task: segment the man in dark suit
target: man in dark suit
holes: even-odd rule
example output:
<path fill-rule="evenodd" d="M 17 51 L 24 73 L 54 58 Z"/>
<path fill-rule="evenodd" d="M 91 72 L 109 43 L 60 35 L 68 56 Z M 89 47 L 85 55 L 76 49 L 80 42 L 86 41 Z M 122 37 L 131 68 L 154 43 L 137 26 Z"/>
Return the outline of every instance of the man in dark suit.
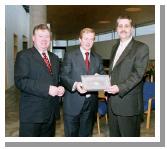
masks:
<path fill-rule="evenodd" d="M 59 81 L 59 62 L 58 57 L 54 54 L 48 51 L 50 45 L 50 41 L 51 37 L 50 30 L 45 24 L 40 24 L 35 27 L 33 31 L 33 37 L 32 37 L 34 45 L 32 48 L 22 51 L 17 54 L 15 65 L 15 71 L 14 75 L 16 87 L 21 91 L 20 106 L 20 123 L 19 136 L 24 137 L 47 137 L 54 136 L 55 130 L 55 119 L 57 115 L 58 117 L 59 111 L 59 96 L 62 96 L 64 93 L 64 89 L 62 86 L 58 86 Z"/>
<path fill-rule="evenodd" d="M 81 82 L 81 75 L 87 75 L 104 74 L 103 63 L 102 65 L 102 60 L 99 55 L 98 55 L 93 51 L 91 49 L 93 45 L 95 38 L 95 33 L 93 29 L 89 28 L 85 28 L 81 30 L 79 39 L 80 43 L 80 48 L 77 49 L 72 51 L 67 52 L 65 55 L 64 61 L 61 73 L 61 82 L 66 89 L 66 92 L 64 98 L 64 122 L 65 136 L 70 137 L 87 137 L 92 135 L 93 125 L 95 119 L 95 115 L 97 111 L 97 92 L 87 92 L 87 90 L 86 90 Z"/>
<path fill-rule="evenodd" d="M 133 39 L 132 34 L 133 30 L 132 19 L 127 16 L 120 16 L 117 20 L 117 32 L 120 39 L 118 43 L 114 45 L 112 50 L 111 55 L 110 69 L 109 73 L 111 78 L 111 86 L 107 91 L 109 94 L 108 106 L 109 114 L 109 120 L 110 136 L 115 137 L 135 137 L 139 136 L 140 126 L 140 115 L 142 111 L 143 107 L 143 101 L 142 88 L 143 90 L 142 79 L 146 69 L 149 56 L 149 50 L 147 45 L 141 42 L 137 41 Z"/>

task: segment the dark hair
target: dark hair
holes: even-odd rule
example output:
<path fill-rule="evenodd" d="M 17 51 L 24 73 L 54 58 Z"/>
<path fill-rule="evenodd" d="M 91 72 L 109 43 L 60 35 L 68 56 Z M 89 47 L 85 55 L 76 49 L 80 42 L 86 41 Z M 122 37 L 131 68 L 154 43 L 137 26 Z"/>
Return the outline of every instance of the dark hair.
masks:
<path fill-rule="evenodd" d="M 94 29 L 90 28 L 83 28 L 80 32 L 79 38 L 82 39 L 83 34 L 86 33 L 93 33 L 95 36 L 95 32 Z"/>
<path fill-rule="evenodd" d="M 135 27 L 134 26 L 132 18 L 127 15 L 122 15 L 118 17 L 116 22 L 116 26 L 118 26 L 118 20 L 121 19 L 128 19 L 130 22 L 131 26 Z"/>
<path fill-rule="evenodd" d="M 35 35 L 35 31 L 38 30 L 48 30 L 50 34 L 50 28 L 46 25 L 48 24 L 38 24 L 40 25 L 36 25 L 33 30 L 33 35 Z"/>

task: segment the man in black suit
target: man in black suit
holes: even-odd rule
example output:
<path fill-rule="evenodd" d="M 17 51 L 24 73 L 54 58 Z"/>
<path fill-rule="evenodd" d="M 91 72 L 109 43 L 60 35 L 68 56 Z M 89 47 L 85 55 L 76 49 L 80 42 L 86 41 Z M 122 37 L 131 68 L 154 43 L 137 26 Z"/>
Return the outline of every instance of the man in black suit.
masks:
<path fill-rule="evenodd" d="M 110 136 L 115 137 L 135 137 L 139 136 L 140 126 L 140 115 L 142 111 L 143 107 L 143 99 L 142 88 L 143 90 L 142 79 L 146 69 L 149 56 L 149 50 L 147 45 L 141 42 L 137 41 L 133 39 L 132 34 L 133 30 L 132 19 L 127 16 L 120 16 L 117 20 L 117 32 L 120 39 L 116 45 L 114 45 L 111 54 L 110 70 L 109 72 L 111 79 L 111 86 L 107 91 L 109 94 L 108 108 L 109 112 L 109 120 Z"/>
<path fill-rule="evenodd" d="M 91 49 L 93 45 L 95 38 L 95 33 L 93 29 L 89 28 L 85 28 L 81 30 L 79 39 L 80 43 L 80 48 L 67 52 L 65 55 L 64 61 L 61 73 L 61 82 L 64 86 L 66 88 L 66 92 L 64 98 L 64 122 L 65 136 L 70 137 L 87 137 L 92 135 L 93 125 L 93 123 L 95 119 L 95 115 L 97 111 L 97 92 L 87 92 L 87 90 L 86 90 L 81 82 L 81 75 L 87 75 L 104 74 L 103 63 L 102 65 L 102 60 L 99 55 L 98 55 L 93 51 Z"/>
<path fill-rule="evenodd" d="M 34 28 L 33 33 L 33 37 L 32 37 L 34 45 L 32 48 L 26 50 L 20 51 L 17 55 L 15 65 L 15 71 L 14 75 L 16 87 L 21 91 L 20 106 L 20 123 L 19 136 L 24 137 L 49 137 L 54 136 L 55 130 L 55 119 L 59 112 L 59 96 L 62 96 L 64 93 L 64 88 L 58 85 L 59 81 L 59 62 L 58 57 L 54 54 L 48 51 L 50 44 L 51 37 L 50 30 L 45 24 L 39 24 Z"/>

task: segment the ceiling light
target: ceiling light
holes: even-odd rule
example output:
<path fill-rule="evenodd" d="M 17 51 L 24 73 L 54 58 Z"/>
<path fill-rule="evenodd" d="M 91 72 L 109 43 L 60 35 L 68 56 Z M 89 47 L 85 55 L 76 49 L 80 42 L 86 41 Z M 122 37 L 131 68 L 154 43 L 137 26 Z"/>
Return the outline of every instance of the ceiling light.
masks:
<path fill-rule="evenodd" d="M 102 20 L 97 23 L 103 24 L 107 24 L 111 22 L 108 20 Z"/>
<path fill-rule="evenodd" d="M 138 12 L 142 10 L 141 8 L 136 7 L 132 7 L 130 8 L 126 8 L 125 11 L 132 12 Z"/>

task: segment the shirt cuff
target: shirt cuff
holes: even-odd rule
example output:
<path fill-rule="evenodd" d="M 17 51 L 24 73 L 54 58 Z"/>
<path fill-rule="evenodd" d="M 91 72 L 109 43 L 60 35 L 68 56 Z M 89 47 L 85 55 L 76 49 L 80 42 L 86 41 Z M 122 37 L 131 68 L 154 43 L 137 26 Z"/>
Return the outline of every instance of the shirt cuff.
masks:
<path fill-rule="evenodd" d="M 74 82 L 72 89 L 72 91 L 75 91 L 77 87 L 76 88 L 77 82 Z"/>

